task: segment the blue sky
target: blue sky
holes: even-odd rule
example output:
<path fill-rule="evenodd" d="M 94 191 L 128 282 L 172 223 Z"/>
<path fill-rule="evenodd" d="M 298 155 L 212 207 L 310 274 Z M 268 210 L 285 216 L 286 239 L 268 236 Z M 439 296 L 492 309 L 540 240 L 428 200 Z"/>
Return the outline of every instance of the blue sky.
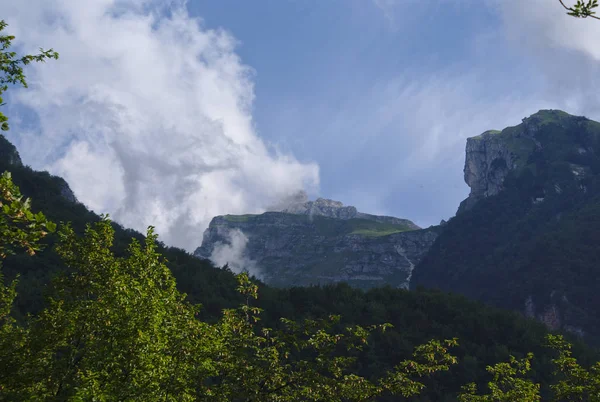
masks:
<path fill-rule="evenodd" d="M 33 0 L 29 3 L 0 0 L 5 17 L 22 50 L 53 47 L 61 53 L 59 61 L 29 68 L 30 89 L 14 91 L 7 110 L 13 123 L 8 138 L 17 143 L 26 163 L 66 177 L 79 199 L 98 212 L 108 212 L 125 224 L 139 229 L 155 224 L 166 242 L 191 249 L 200 244 L 202 231 L 215 214 L 259 212 L 304 188 L 310 195 L 336 199 L 366 212 L 406 217 L 425 227 L 450 217 L 469 192 L 462 176 L 465 139 L 489 129 L 502 129 L 543 108 L 557 108 L 600 120 L 597 78 L 600 56 L 600 24 L 591 20 L 578 20 L 564 15 L 558 1 L 523 0 L 259 0 L 253 1 L 231 0 L 87 0 Z"/>
<path fill-rule="evenodd" d="M 432 79 L 475 80 L 466 95 L 474 102 L 494 103 L 498 98 L 526 96 L 541 86 L 532 64 L 523 59 L 522 51 L 511 44 L 503 33 L 503 17 L 491 3 L 483 6 L 467 1 L 395 1 L 381 2 L 358 0 L 240 2 L 239 0 L 189 2 L 190 12 L 203 18 L 207 27 L 226 27 L 241 42 L 237 53 L 256 70 L 256 96 L 254 117 L 261 136 L 284 147 L 302 160 L 316 160 L 321 168 L 321 195 L 357 205 L 366 210 L 409 217 L 425 226 L 451 216 L 469 189 L 462 181 L 462 152 L 454 146 L 450 151 L 453 155 L 438 155 L 440 159 L 453 159 L 452 172 L 443 172 L 448 162 L 432 163 L 419 169 L 413 177 L 402 172 L 405 167 L 402 161 L 419 142 L 419 134 L 403 124 L 403 115 L 412 113 L 410 106 L 390 111 L 389 123 L 378 121 L 377 110 L 387 102 L 385 87 L 400 80 L 406 82 L 425 82 Z M 493 112 L 489 117 L 489 124 L 501 124 L 497 127 L 481 125 L 481 130 L 517 124 L 520 118 L 536 111 L 537 104 L 533 104 L 518 115 L 496 120 Z M 441 119 L 433 101 L 430 116 L 433 120 Z M 456 136 L 462 148 L 465 134 Z M 479 130 L 465 135 L 477 135 Z"/>

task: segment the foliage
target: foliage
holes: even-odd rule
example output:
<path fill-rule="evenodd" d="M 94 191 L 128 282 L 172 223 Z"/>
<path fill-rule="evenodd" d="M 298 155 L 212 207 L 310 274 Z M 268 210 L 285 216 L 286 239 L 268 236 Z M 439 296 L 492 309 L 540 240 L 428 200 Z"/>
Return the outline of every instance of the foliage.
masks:
<path fill-rule="evenodd" d="M 474 382 L 463 387 L 463 392 L 458 399 L 462 402 L 499 402 L 503 401 L 510 402 L 516 401 L 533 402 L 541 400 L 539 393 L 540 388 L 540 384 L 535 384 L 530 380 L 523 378 L 531 369 L 531 361 L 534 355 L 529 353 L 526 358 L 518 360 L 512 355 L 508 363 L 499 363 L 493 366 L 488 366 L 487 371 L 493 375 L 493 380 L 488 383 L 489 394 L 479 396 L 476 393 L 477 388 Z"/>
<path fill-rule="evenodd" d="M 555 394 L 556 401 L 586 401 L 595 402 L 600 401 L 600 362 L 595 363 L 588 371 L 582 367 L 572 355 L 571 349 L 571 345 L 566 342 L 562 336 L 548 335 L 548 345 L 558 352 L 558 357 L 553 360 L 556 367 L 556 372 L 559 377 L 559 382 L 551 386 Z"/>
<path fill-rule="evenodd" d="M 72 271 L 57 278 L 48 307 L 26 327 L 20 329 L 21 339 L 9 338 L 15 344 L 5 344 L 4 368 L 0 374 L 0 390 L 14 400 L 234 400 L 293 401 L 297 400 L 366 401 L 384 393 L 417 395 L 424 386 L 417 379 L 448 368 L 457 361 L 448 352 L 448 348 L 457 344 L 455 340 L 441 342 L 431 341 L 415 349 L 414 360 L 403 361 L 376 382 L 354 374 L 352 368 L 355 361 L 347 352 L 362 349 L 372 331 L 389 327 L 385 325 L 367 327 L 350 326 L 342 333 L 332 332 L 332 325 L 340 320 L 336 317 L 326 320 L 283 321 L 285 329 L 277 331 L 257 327 L 260 309 L 250 306 L 250 299 L 257 297 L 257 288 L 245 274 L 239 275 L 239 291 L 247 297 L 247 303 L 236 309 L 226 309 L 219 323 L 211 324 L 196 319 L 198 308 L 185 300 L 185 295 L 176 290 L 174 278 L 157 251 L 156 236 L 150 227 L 143 247 L 134 239 L 126 257 L 115 257 L 111 250 L 115 231 L 105 219 L 88 228 L 80 239 L 68 224 L 61 229 L 58 252 Z"/>
<path fill-rule="evenodd" d="M 16 52 L 9 50 L 15 37 L 10 35 L 0 35 L 0 107 L 3 103 L 2 94 L 8 90 L 8 84 L 20 84 L 27 89 L 26 78 L 23 71 L 23 66 L 27 65 L 32 62 L 45 62 L 45 60 L 51 58 L 58 59 L 58 53 L 52 50 L 44 50 L 40 47 L 40 53 L 36 55 L 31 55 L 17 56 Z M 4 132 L 9 129 L 7 116 L 0 112 L 0 127 Z M 3 31 L 8 25 L 4 20 L 0 20 L 0 31 Z"/>
<path fill-rule="evenodd" d="M 597 19 L 600 19 L 600 18 L 595 15 L 596 14 L 594 9 L 598 7 L 598 0 L 577 0 L 575 4 L 570 7 L 566 6 L 562 0 L 559 0 L 562 6 L 567 10 L 567 14 L 574 17 L 581 18 L 585 18 L 589 17 Z"/>
<path fill-rule="evenodd" d="M 425 385 L 412 378 L 427 376 L 435 372 L 448 370 L 450 365 L 456 363 L 455 358 L 448 354 L 448 347 L 456 345 L 455 339 L 443 342 L 431 341 L 416 348 L 414 355 L 415 360 L 404 360 L 375 383 L 350 371 L 356 359 L 347 354 L 364 349 L 371 331 L 384 330 L 390 325 L 354 326 L 346 327 L 342 333 L 334 333 L 333 326 L 340 321 L 340 316 L 331 316 L 326 319 L 313 320 L 309 319 L 298 322 L 282 318 L 282 329 L 274 330 L 264 327 L 259 332 L 254 325 L 260 318 L 261 309 L 245 304 L 241 308 L 225 310 L 223 318 L 218 325 L 219 333 L 223 334 L 223 350 L 230 353 L 221 352 L 222 360 L 217 363 L 219 372 L 221 400 L 291 401 L 301 400 L 356 401 L 369 400 L 384 393 L 401 394 L 405 396 L 417 395 Z M 241 274 L 239 291 L 249 298 L 257 298 L 257 286 L 251 283 L 245 274 Z M 238 381 L 224 382 L 225 378 L 236 378 Z"/>
<path fill-rule="evenodd" d="M 410 291 L 388 288 L 374 289 L 364 292 L 342 284 L 323 287 L 276 289 L 258 283 L 260 297 L 256 300 L 242 296 L 236 289 L 237 280 L 230 270 L 214 268 L 208 261 L 195 258 L 183 250 L 165 247 L 158 242 L 155 250 L 167 258 L 164 262 L 177 280 L 177 291 L 185 292 L 190 303 L 203 303 L 196 317 L 213 328 L 224 323 L 223 309 L 231 310 L 241 318 L 246 317 L 235 306 L 250 303 L 262 309 L 255 324 L 255 336 L 267 339 L 266 348 L 272 333 L 287 339 L 289 329 L 280 317 L 286 317 L 302 329 L 306 319 L 317 322 L 320 328 L 330 327 L 330 334 L 344 334 L 335 349 L 337 356 L 353 357 L 353 373 L 378 386 L 386 374 L 405 361 L 425 362 L 411 356 L 414 349 L 432 339 L 460 339 L 460 344 L 451 349 L 458 362 L 449 370 L 430 377 L 415 377 L 411 379 L 426 386 L 410 400 L 431 401 L 454 401 L 462 384 L 474 382 L 481 388 L 488 382 L 485 367 L 507 359 L 512 355 L 520 359 L 532 351 L 536 357 L 529 379 L 541 385 L 542 400 L 550 400 L 552 393 L 548 385 L 553 383 L 553 354 L 543 346 L 546 330 L 542 324 L 522 318 L 517 314 L 486 307 L 463 297 L 436 291 Z M 32 256 L 22 254 L 10 255 L 5 259 L 3 269 L 9 279 L 20 275 L 13 312 L 21 325 L 13 325 L 9 335 L 3 334 L 0 349 L 0 368 L 5 377 L 0 376 L 1 383 L 17 381 L 14 375 L 27 361 L 33 361 L 30 352 L 36 350 L 30 342 L 32 329 L 26 316 L 29 312 L 37 316 L 50 305 L 42 299 L 44 294 L 57 295 L 47 284 L 56 275 L 68 278 L 75 270 L 67 267 L 55 247 L 48 247 Z M 32 209 L 43 210 L 48 218 L 56 222 L 70 221 L 74 234 L 83 235 L 87 225 L 99 222 L 100 218 L 80 204 L 69 201 L 62 196 L 65 180 L 25 167 L 7 164 L 6 160 L 0 160 L 0 169 L 10 169 L 14 181 L 28 197 L 32 197 Z M 111 222 L 114 236 L 112 250 L 116 259 L 131 258 L 129 251 L 132 237 L 142 245 L 147 242 L 142 234 Z M 347 328 L 359 326 L 369 330 L 374 325 L 379 326 L 370 332 L 369 342 L 362 345 L 362 349 L 346 350 Z M 599 355 L 575 341 L 571 350 L 583 368 Z M 289 360 L 280 359 L 282 363 L 297 368 L 297 361 L 314 357 L 315 350 L 305 348 L 302 352 L 293 348 Z M 229 376 L 226 365 L 222 366 L 203 382 L 206 390 L 216 391 L 222 376 Z M 245 354 L 237 353 L 238 361 L 267 366 L 269 359 L 255 362 L 251 346 Z M 49 233 L 44 240 L 50 245 L 59 243 L 58 234 Z M 383 392 L 378 399 L 385 401 L 398 399 Z M 394 326 L 382 331 L 380 326 L 388 322 Z M 304 341 L 310 335 L 295 333 Z M 263 332 L 263 328 L 271 328 L 268 337 Z M 264 368 L 251 368 L 257 374 Z M 341 318 L 331 320 L 332 315 Z"/>
<path fill-rule="evenodd" d="M 262 310 L 251 303 L 258 298 L 258 286 L 245 274 L 238 275 L 238 291 L 246 300 L 238 309 L 226 309 L 220 319 L 212 324 L 197 318 L 199 308 L 186 301 L 186 295 L 176 289 L 175 280 L 157 249 L 157 237 L 150 227 L 143 246 L 134 238 L 125 257 L 116 257 L 112 251 L 115 231 L 106 218 L 88 226 L 82 238 L 67 224 L 60 229 L 58 251 L 71 271 L 58 276 L 47 308 L 25 326 L 12 325 L 10 330 L 3 333 L 0 357 L 0 388 L 3 398 L 11 400 L 104 400 L 311 401 L 365 401 L 396 394 L 407 398 L 420 394 L 427 385 L 422 379 L 436 372 L 449 370 L 458 360 L 448 352 L 458 346 L 455 339 L 442 342 L 430 341 L 416 348 L 412 359 L 404 359 L 372 381 L 356 372 L 359 353 L 369 346 L 369 337 L 385 334 L 391 325 L 346 326 L 339 332 L 340 317 L 296 320 L 282 318 L 280 328 L 273 329 L 259 325 Z M 538 401 L 540 386 L 523 377 L 530 371 L 532 355 L 528 354 L 526 358 L 519 360 L 511 356 L 509 363 L 501 363 L 487 369 L 493 376 L 489 395 L 476 396 L 476 384 L 464 386 L 460 401 Z M 597 395 L 600 382 L 599 362 L 588 372 L 571 356 L 570 347 L 561 337 L 550 337 L 550 346 L 559 351 L 559 357 L 553 361 L 566 378 L 551 388 L 562 398 Z"/>
<path fill-rule="evenodd" d="M 18 187 L 12 182 L 10 172 L 5 172 L 0 178 L 0 259 L 4 259 L 8 255 L 14 254 L 16 249 L 24 249 L 28 255 L 32 255 L 43 247 L 38 242 L 50 232 L 54 232 L 56 224 L 47 220 L 41 212 L 34 214 L 30 208 L 30 199 L 23 199 Z M 0 364 L 6 363 L 8 353 L 15 344 L 19 344 L 22 337 L 22 330 L 14 325 L 14 320 L 10 315 L 16 295 L 17 279 L 12 280 L 7 286 L 4 282 L 4 276 L 2 270 L 2 263 L 0 260 Z"/>
<path fill-rule="evenodd" d="M 39 241 L 50 232 L 54 232 L 56 225 L 52 222 L 47 220 L 43 213 L 39 212 L 35 215 L 31 210 L 31 201 L 21 195 L 19 188 L 13 183 L 10 172 L 4 172 L 0 178 L 0 208 L 2 209 L 0 217 L 0 258 L 4 258 L 8 255 L 14 254 L 14 248 L 23 248 L 27 254 L 34 255 L 36 251 L 40 250 Z"/>
<path fill-rule="evenodd" d="M 43 247 L 38 242 L 50 232 L 54 232 L 56 225 L 47 219 L 41 212 L 34 214 L 30 208 L 30 200 L 23 198 L 18 187 L 13 183 L 9 172 L 5 172 L 0 178 L 0 259 L 4 259 L 8 255 L 13 255 L 16 248 L 23 248 L 30 256 Z M 16 280 L 13 280 L 7 287 L 4 283 L 2 270 L 0 272 L 0 322 L 7 320 L 14 300 L 16 296 Z M 0 260 L 0 269 L 2 268 Z"/>
<path fill-rule="evenodd" d="M 15 254 L 15 250 L 20 248 L 25 250 L 27 254 L 32 255 L 37 251 L 42 250 L 42 245 L 38 242 L 49 232 L 55 231 L 55 224 L 47 220 L 41 212 L 34 215 L 30 208 L 29 198 L 24 200 L 18 187 L 12 182 L 10 173 L 5 172 L 0 178 L 0 259 Z M 14 354 L 19 352 L 22 348 L 25 337 L 26 331 L 15 324 L 15 320 L 10 315 L 14 300 L 17 294 L 16 290 L 17 280 L 13 280 L 10 284 L 5 285 L 2 269 L 2 261 L 0 260 L 0 366 L 5 369 L 0 374 L 0 384 L 13 373 Z M 23 359 L 24 355 L 18 355 L 19 359 Z M 4 388 L 0 385 L 0 391 Z"/>
<path fill-rule="evenodd" d="M 321 287 L 275 289 L 258 283 L 260 296 L 252 303 L 263 310 L 257 327 L 272 328 L 272 332 L 287 330 L 281 316 L 298 323 L 304 320 L 327 321 L 337 333 L 345 334 L 345 328 L 358 325 L 366 328 L 388 322 L 394 325 L 384 332 L 377 330 L 372 332 L 368 343 L 363 345 L 363 349 L 346 352 L 355 359 L 356 374 L 374 383 L 402 361 L 410 360 L 413 349 L 429 340 L 459 338 L 460 345 L 452 349 L 459 362 L 449 370 L 430 378 L 424 377 L 418 381 L 426 386 L 416 399 L 424 401 L 453 401 L 462 384 L 474 382 L 483 387 L 487 381 L 485 367 L 507 359 L 510 354 L 522 358 L 529 351 L 536 353 L 537 367 L 532 373 L 532 380 L 542 384 L 542 394 L 548 393 L 548 385 L 552 380 L 552 355 L 542 346 L 547 332 L 543 325 L 523 318 L 516 314 L 489 308 L 460 296 L 440 292 L 422 291 L 411 292 L 399 289 L 383 288 L 363 292 L 343 284 Z M 206 323 L 215 324 L 223 319 L 222 309 L 233 309 L 247 300 L 236 290 L 236 279 L 230 271 L 213 267 L 208 261 L 195 258 L 183 250 L 158 245 L 156 250 L 167 258 L 166 264 L 177 280 L 177 290 L 187 293 L 187 301 L 203 304 L 197 317 Z M 53 276 L 71 272 L 58 255 L 55 247 L 49 247 L 32 257 L 17 254 L 7 257 L 3 268 L 8 279 L 20 274 L 14 311 L 19 322 L 26 323 L 28 312 L 37 315 L 48 306 L 42 295 L 50 293 L 48 284 Z M 87 223 L 98 222 L 101 218 L 90 212 L 82 205 L 68 201 L 60 193 L 66 182 L 45 172 L 35 172 L 29 168 L 5 164 L 0 159 L 0 168 L 11 170 L 13 178 L 25 195 L 32 197 L 32 208 L 44 211 L 49 219 L 57 222 L 70 221 L 75 234 L 83 234 Z M 116 257 L 127 257 L 129 245 L 133 237 L 143 245 L 146 241 L 142 234 L 113 223 L 114 233 L 113 252 Z M 599 356 L 576 342 L 573 346 L 573 354 L 584 364 Z M 55 244 L 59 239 L 52 232 L 44 240 L 50 245 Z M 329 321 L 331 315 L 341 316 L 339 322 Z M 396 400 L 392 397 L 381 396 L 382 400 Z"/>

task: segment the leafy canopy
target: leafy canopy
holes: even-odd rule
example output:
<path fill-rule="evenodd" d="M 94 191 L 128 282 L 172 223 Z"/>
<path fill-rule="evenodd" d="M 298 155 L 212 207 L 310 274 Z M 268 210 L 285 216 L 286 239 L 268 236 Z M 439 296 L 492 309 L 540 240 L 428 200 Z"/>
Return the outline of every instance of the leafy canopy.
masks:
<path fill-rule="evenodd" d="M 534 355 L 530 353 L 523 359 L 518 360 L 514 357 L 510 356 L 509 362 L 499 363 L 493 366 L 488 366 L 487 371 L 493 375 L 493 379 L 488 384 L 489 394 L 477 395 L 477 388 L 475 382 L 462 387 L 463 391 L 459 397 L 460 402 L 510 402 L 514 401 L 531 402 L 536 402 L 542 400 L 539 394 L 540 388 L 540 384 L 536 384 L 526 378 L 526 374 L 531 370 L 531 361 Z"/>
<path fill-rule="evenodd" d="M 352 352 L 362 350 L 372 331 L 386 329 L 389 325 L 365 327 L 351 326 L 340 332 L 333 330 L 340 317 L 299 322 L 282 319 L 282 328 L 275 330 L 259 326 L 261 310 L 250 304 L 257 296 L 257 288 L 244 273 L 238 276 L 238 289 L 246 298 L 246 303 L 235 309 L 226 309 L 218 323 L 210 324 L 197 319 L 199 308 L 186 301 L 186 296 L 177 290 L 174 278 L 157 250 L 157 237 L 150 227 L 143 245 L 133 239 L 126 257 L 116 257 L 111 250 L 115 232 L 107 218 L 92 226 L 88 225 L 83 237 L 78 237 L 69 225 L 60 228 L 58 250 L 69 270 L 55 280 L 48 307 L 26 327 L 11 326 L 19 336 L 6 337 L 3 346 L 0 377 L 0 390 L 15 400 L 199 400 L 222 401 L 248 400 L 263 401 L 367 401 L 384 394 L 417 395 L 425 385 L 418 379 L 448 368 L 457 361 L 448 351 L 457 341 L 431 341 L 416 348 L 414 359 L 403 361 L 377 381 L 370 381 L 354 373 Z"/>

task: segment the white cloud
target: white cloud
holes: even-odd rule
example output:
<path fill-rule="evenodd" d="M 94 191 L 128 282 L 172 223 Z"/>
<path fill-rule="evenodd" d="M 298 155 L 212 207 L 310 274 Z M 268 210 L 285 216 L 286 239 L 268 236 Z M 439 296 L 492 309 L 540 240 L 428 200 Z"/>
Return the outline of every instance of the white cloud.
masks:
<path fill-rule="evenodd" d="M 33 52 L 40 46 L 60 51 L 60 60 L 27 68 L 30 89 L 20 91 L 11 101 L 35 111 L 40 123 L 36 130 L 13 124 L 11 132 L 26 162 L 37 168 L 46 168 L 67 180 L 80 200 L 98 212 L 107 212 L 124 225 L 142 230 L 148 225 L 155 225 L 165 243 L 192 249 L 200 244 L 203 231 L 212 217 L 219 214 L 258 212 L 280 199 L 305 188 L 313 191 L 318 185 L 318 165 L 303 163 L 268 146 L 258 136 L 252 120 L 253 71 L 243 64 L 235 52 L 236 40 L 225 31 L 204 29 L 198 20 L 188 16 L 184 3 L 144 0 L 31 0 L 25 1 L 0 0 L 3 16 L 24 51 Z"/>
<path fill-rule="evenodd" d="M 550 2 L 543 0 L 531 0 L 527 7 L 523 7 L 523 3 L 517 0 L 499 1 L 496 6 L 501 10 L 507 34 L 521 43 L 538 48 L 546 48 L 559 47 L 577 50 L 582 52 L 600 62 L 600 45 L 597 39 L 600 34 L 600 24 L 597 20 L 589 19 L 578 19 L 567 15 L 565 10 L 558 1 Z M 565 0 L 566 5 L 575 3 Z"/>
<path fill-rule="evenodd" d="M 589 117 L 598 119 L 600 115 L 600 99 L 597 95 L 600 90 L 600 83 L 597 78 L 600 73 L 600 21 L 592 19 L 579 19 L 568 16 L 558 1 L 550 2 L 543 0 L 530 0 L 527 7 L 523 7 L 523 2 L 518 0 L 497 0 L 492 2 L 498 10 L 502 19 L 505 36 L 514 48 L 519 50 L 524 58 L 528 59 L 536 68 L 535 72 L 545 80 L 545 87 L 539 95 L 555 102 L 556 106 L 573 113 L 585 114 Z M 573 2 L 564 1 L 568 5 Z"/>
<path fill-rule="evenodd" d="M 210 257 L 210 259 L 216 266 L 221 267 L 227 265 L 234 273 L 247 272 L 251 275 L 261 279 L 263 274 L 255 262 L 245 255 L 246 246 L 249 240 L 247 236 L 239 229 L 234 229 L 222 234 L 228 242 L 219 242 L 215 245 Z"/>
<path fill-rule="evenodd" d="M 395 19 L 395 9 L 397 5 L 397 0 L 373 0 L 374 5 L 380 9 L 384 16 L 390 24 L 393 24 Z"/>
<path fill-rule="evenodd" d="M 573 114 L 582 114 L 598 120 L 600 116 L 600 81 L 596 80 L 600 73 L 600 21 L 575 19 L 566 15 L 558 1 L 532 0 L 525 6 L 523 0 L 490 0 L 481 5 L 493 6 L 492 10 L 481 10 L 476 7 L 469 8 L 469 2 L 436 1 L 428 2 L 393 0 L 372 0 L 390 18 L 395 11 L 410 9 L 421 18 L 431 17 L 431 24 L 415 27 L 403 35 L 418 41 L 419 35 L 438 30 L 458 39 L 449 42 L 457 45 L 456 52 L 464 57 L 435 65 L 422 62 L 422 68 L 409 61 L 402 65 L 394 79 L 373 74 L 369 90 L 353 90 L 361 95 L 346 101 L 344 108 L 331 113 L 325 141 L 335 142 L 336 148 L 343 150 L 334 162 L 320 162 L 324 170 L 334 163 L 337 167 L 348 170 L 357 184 L 351 187 L 331 185 L 329 177 L 323 176 L 324 189 L 336 188 L 331 196 L 369 211 L 378 211 L 408 217 L 425 226 L 452 215 L 468 191 L 463 181 L 465 139 L 489 129 L 499 129 L 520 123 L 521 119 L 544 108 L 562 109 Z M 466 29 L 459 31 L 442 18 L 448 10 L 444 7 L 455 7 Z M 487 22 L 473 28 L 470 21 L 474 18 L 482 18 Z M 429 50 L 434 55 L 442 49 L 433 47 Z M 304 128 L 300 131 L 323 132 L 312 128 Z"/>

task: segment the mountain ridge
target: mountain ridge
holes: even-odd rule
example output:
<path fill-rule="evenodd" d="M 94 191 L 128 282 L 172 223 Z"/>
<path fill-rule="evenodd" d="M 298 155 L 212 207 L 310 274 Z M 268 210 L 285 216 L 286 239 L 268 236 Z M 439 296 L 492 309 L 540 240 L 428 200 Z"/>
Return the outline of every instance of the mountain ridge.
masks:
<path fill-rule="evenodd" d="M 193 253 L 198 257 L 210 259 L 219 266 L 227 264 L 235 270 L 248 269 L 269 284 L 279 286 L 322 284 L 345 281 L 363 289 L 385 284 L 407 288 L 413 268 L 437 236 L 437 228 L 421 229 L 409 220 L 399 218 L 358 213 L 354 207 L 345 207 L 342 203 L 330 200 L 319 199 L 302 203 L 301 207 L 285 208 L 278 212 L 272 211 L 257 215 L 227 215 L 214 217 L 204 233 L 202 245 Z"/>
<path fill-rule="evenodd" d="M 299 215 L 320 216 L 341 219 L 363 219 L 406 226 L 413 230 L 422 229 L 417 225 L 407 219 L 400 218 L 389 216 L 377 215 L 360 212 L 353 206 L 345 206 L 342 202 L 324 198 L 318 198 L 314 201 L 309 201 L 306 193 L 300 192 L 290 204 L 280 210 L 273 209 L 268 212 L 279 212 Z"/>
<path fill-rule="evenodd" d="M 600 327 L 597 323 L 600 314 L 598 292 L 600 285 L 600 270 L 597 265 L 600 258 L 600 123 L 581 117 L 554 110 L 541 110 L 516 126 L 470 138 L 466 143 L 465 180 L 471 187 L 470 195 L 461 205 L 456 216 L 450 220 L 430 250 L 417 266 L 410 287 L 422 286 L 460 293 L 496 306 L 512 309 L 543 322 L 551 329 L 564 329 L 586 337 L 599 339 Z"/>

